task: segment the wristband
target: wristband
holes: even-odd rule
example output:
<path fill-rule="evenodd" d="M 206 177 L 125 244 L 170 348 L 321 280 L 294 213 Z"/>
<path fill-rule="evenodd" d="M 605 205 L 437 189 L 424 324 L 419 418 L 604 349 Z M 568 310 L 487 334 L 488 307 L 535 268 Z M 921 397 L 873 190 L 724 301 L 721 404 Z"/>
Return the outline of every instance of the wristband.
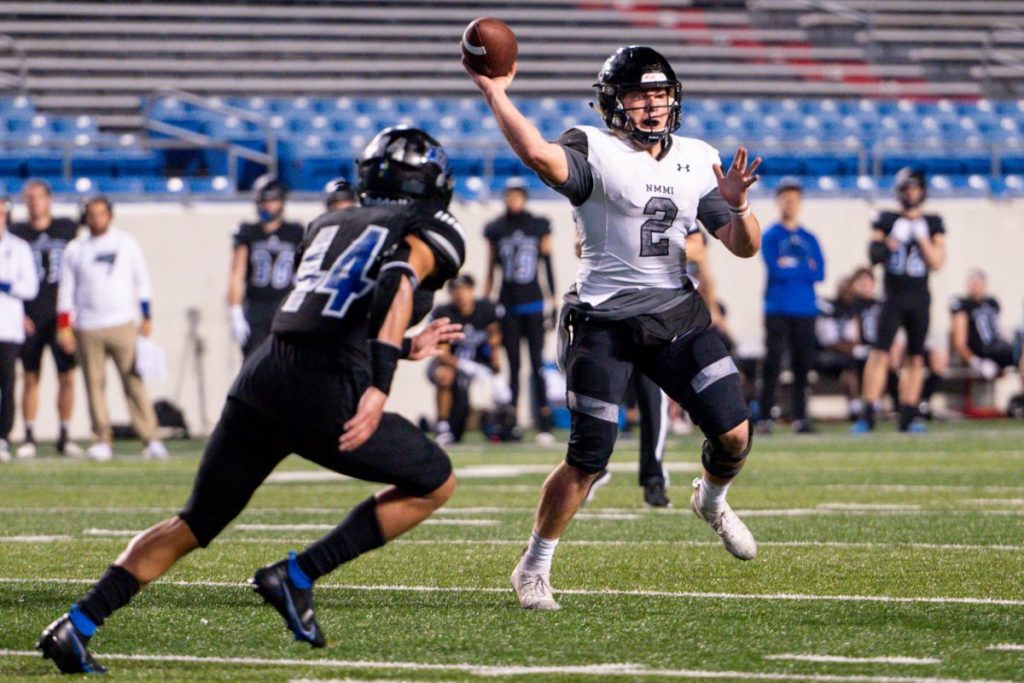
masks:
<path fill-rule="evenodd" d="M 140 308 L 142 316 L 144 320 L 151 320 L 151 308 L 150 301 L 146 300 L 142 300 L 140 303 Z"/>
<path fill-rule="evenodd" d="M 370 354 L 371 378 L 370 385 L 379 389 L 385 394 L 389 394 L 393 378 L 401 353 L 401 349 L 391 344 L 377 340 L 371 340 L 369 347 Z"/>
<path fill-rule="evenodd" d="M 402 343 L 400 354 L 400 358 L 405 359 L 409 358 L 411 354 L 412 350 L 413 338 L 409 337 L 404 337 Z"/>
<path fill-rule="evenodd" d="M 57 325 L 58 329 L 67 329 L 71 327 L 71 314 L 68 312 L 59 312 L 57 318 Z"/>
<path fill-rule="evenodd" d="M 9 293 L 11 290 L 12 284 L 9 282 L 0 282 L 0 292 L 5 293 Z"/>
<path fill-rule="evenodd" d="M 738 207 L 728 206 L 729 209 L 735 218 L 743 219 L 751 215 L 751 212 L 749 206 L 749 202 L 745 202 L 742 206 Z"/>

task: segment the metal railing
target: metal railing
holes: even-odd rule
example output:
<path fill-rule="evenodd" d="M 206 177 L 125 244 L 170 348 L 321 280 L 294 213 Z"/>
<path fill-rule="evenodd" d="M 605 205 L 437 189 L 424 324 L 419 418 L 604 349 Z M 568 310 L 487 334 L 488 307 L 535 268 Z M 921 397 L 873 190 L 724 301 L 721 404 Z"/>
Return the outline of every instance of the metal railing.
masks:
<path fill-rule="evenodd" d="M 189 92 L 175 89 L 160 89 L 147 96 L 143 104 L 143 116 L 147 142 L 150 147 L 170 148 L 167 141 L 152 137 L 151 133 L 165 134 L 176 141 L 174 148 L 223 150 L 227 156 L 228 178 L 233 187 L 237 188 L 238 178 L 238 159 L 244 159 L 265 166 L 270 173 L 278 173 L 278 163 L 275 133 L 267 117 Z M 158 103 L 167 100 L 186 103 L 198 109 L 249 122 L 258 127 L 264 140 L 266 152 L 261 152 L 227 140 L 181 127 L 153 117 L 153 112 Z"/>

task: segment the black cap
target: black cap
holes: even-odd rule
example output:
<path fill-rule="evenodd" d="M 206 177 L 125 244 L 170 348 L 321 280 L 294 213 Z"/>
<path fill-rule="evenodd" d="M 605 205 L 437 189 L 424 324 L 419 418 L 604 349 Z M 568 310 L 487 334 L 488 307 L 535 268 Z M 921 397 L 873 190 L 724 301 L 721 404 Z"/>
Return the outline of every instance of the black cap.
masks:
<path fill-rule="evenodd" d="M 791 176 L 785 176 L 780 181 L 776 189 L 776 197 L 787 191 L 796 191 L 803 193 L 804 190 L 803 185 L 798 178 Z"/>
<path fill-rule="evenodd" d="M 475 280 L 469 273 L 463 273 L 450 280 L 448 284 L 449 292 L 461 286 L 475 287 Z"/>

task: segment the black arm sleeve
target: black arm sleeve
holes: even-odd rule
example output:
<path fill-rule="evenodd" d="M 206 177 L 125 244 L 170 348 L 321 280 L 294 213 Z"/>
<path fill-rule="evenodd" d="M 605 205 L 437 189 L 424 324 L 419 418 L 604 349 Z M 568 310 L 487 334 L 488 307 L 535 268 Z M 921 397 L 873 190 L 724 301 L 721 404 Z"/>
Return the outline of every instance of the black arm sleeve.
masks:
<path fill-rule="evenodd" d="M 549 254 L 539 256 L 544 265 L 544 270 L 547 282 L 548 292 L 549 296 L 555 296 L 556 290 L 553 268 L 552 258 Z"/>
<path fill-rule="evenodd" d="M 885 261 L 888 255 L 888 249 L 885 242 L 872 240 L 869 244 L 868 254 L 870 262 L 874 265 L 882 263 Z"/>
<path fill-rule="evenodd" d="M 550 185 L 552 189 L 568 198 L 574 206 L 579 206 L 587 200 L 593 191 L 594 183 L 593 174 L 587 159 L 588 151 L 588 142 L 585 133 L 577 129 L 569 129 L 555 142 L 562 147 L 566 155 L 569 173 L 566 182 L 560 185 Z"/>
<path fill-rule="evenodd" d="M 697 218 L 712 235 L 732 221 L 732 214 L 727 203 L 721 196 L 718 189 L 714 188 L 700 199 L 698 203 Z"/>

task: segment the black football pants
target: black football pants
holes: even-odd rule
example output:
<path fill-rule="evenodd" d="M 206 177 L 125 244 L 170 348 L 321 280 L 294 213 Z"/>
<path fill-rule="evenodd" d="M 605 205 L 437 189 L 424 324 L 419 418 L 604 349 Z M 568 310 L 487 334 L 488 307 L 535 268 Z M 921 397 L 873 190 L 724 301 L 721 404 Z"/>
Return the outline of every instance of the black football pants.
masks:
<path fill-rule="evenodd" d="M 544 337 L 545 333 L 543 313 L 518 314 L 507 312 L 501 323 L 503 342 L 509 366 L 509 383 L 512 396 L 512 406 L 518 406 L 520 385 L 521 351 L 521 342 L 525 337 L 529 354 L 534 407 L 539 413 L 548 407 L 546 384 L 542 372 Z M 547 428 L 546 419 L 542 418 L 538 420 L 538 428 Z"/>
<path fill-rule="evenodd" d="M 812 366 L 815 352 L 815 318 L 791 316 L 765 315 L 766 351 L 763 366 L 762 382 L 760 402 L 762 419 L 767 419 L 774 404 L 776 389 L 784 355 L 788 348 L 790 356 L 790 365 L 793 377 L 791 404 L 793 420 L 806 420 L 807 384 L 807 376 Z"/>

